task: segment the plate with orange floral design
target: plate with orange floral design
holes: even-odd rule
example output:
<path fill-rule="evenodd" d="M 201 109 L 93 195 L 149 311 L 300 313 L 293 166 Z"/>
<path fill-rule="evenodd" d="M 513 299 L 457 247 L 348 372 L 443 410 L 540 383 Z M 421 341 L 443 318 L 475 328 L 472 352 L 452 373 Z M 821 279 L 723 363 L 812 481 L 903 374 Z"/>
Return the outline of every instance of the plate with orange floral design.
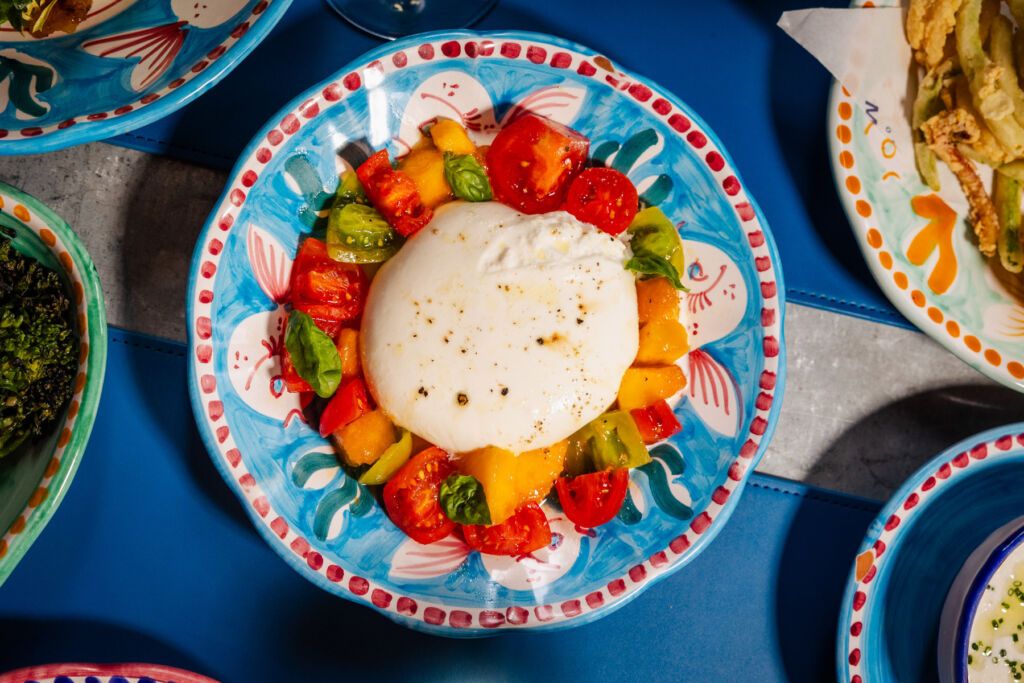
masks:
<path fill-rule="evenodd" d="M 980 254 L 968 219 L 968 204 L 955 178 L 944 164 L 939 164 L 941 190 L 935 193 L 920 180 L 914 164 L 912 133 L 905 109 L 906 89 L 882 81 L 893 69 L 888 63 L 864 69 L 865 79 L 878 78 L 877 83 L 861 83 L 858 91 L 875 93 L 870 101 L 853 95 L 838 82 L 834 82 L 828 107 L 830 158 L 839 196 L 873 276 L 890 301 L 913 324 L 977 370 L 1003 384 L 1024 392 L 1024 277 L 1003 271 L 997 258 L 989 259 Z M 879 5 L 898 5 L 898 0 L 890 0 Z M 979 167 L 979 175 L 989 169 Z"/>

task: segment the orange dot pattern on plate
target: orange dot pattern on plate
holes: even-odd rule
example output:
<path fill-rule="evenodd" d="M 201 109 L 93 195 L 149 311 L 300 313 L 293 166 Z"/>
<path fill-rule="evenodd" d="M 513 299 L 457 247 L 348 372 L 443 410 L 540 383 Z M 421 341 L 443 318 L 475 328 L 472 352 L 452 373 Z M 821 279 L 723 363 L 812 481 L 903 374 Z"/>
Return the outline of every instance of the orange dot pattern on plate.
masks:
<path fill-rule="evenodd" d="M 76 300 L 78 304 L 82 303 L 84 297 L 84 293 L 82 284 L 76 281 L 73 285 L 73 288 Z"/>
<path fill-rule="evenodd" d="M 89 346 L 87 342 L 82 342 L 80 352 L 80 363 L 85 363 L 86 359 L 87 359 L 89 350 Z"/>
<path fill-rule="evenodd" d="M 23 222 L 30 222 L 30 215 L 27 209 L 21 204 L 16 204 L 13 210 L 14 216 Z"/>
<path fill-rule="evenodd" d="M 39 233 L 40 237 L 46 245 L 50 247 L 54 247 L 56 243 L 56 237 L 54 233 L 50 230 L 46 228 L 42 228 Z"/>
<path fill-rule="evenodd" d="M 54 456 L 49 463 L 44 473 L 44 478 L 49 478 L 55 475 L 59 469 L 60 465 L 60 460 Z"/>
<path fill-rule="evenodd" d="M 58 255 L 58 259 L 66 271 L 70 273 L 73 268 L 73 260 L 68 252 L 62 252 Z"/>
<path fill-rule="evenodd" d="M 8 548 L 6 541 L 0 538 L 0 559 L 6 555 Z"/>
<path fill-rule="evenodd" d="M 79 401 L 72 401 L 68 409 L 68 413 L 67 414 L 69 418 L 74 418 L 77 414 L 79 410 L 80 406 Z"/>
<path fill-rule="evenodd" d="M 67 445 L 70 439 L 71 433 L 70 429 L 65 427 L 61 433 L 58 442 L 58 447 L 62 448 Z"/>
<path fill-rule="evenodd" d="M 884 243 L 878 230 L 872 228 L 866 232 L 866 241 L 874 249 L 880 249 Z M 1024 364 L 1017 361 L 1007 363 L 1006 368 L 1010 375 L 1016 379 L 1024 379 Z M 842 150 L 838 156 L 839 165 L 848 170 L 854 166 L 855 158 L 849 150 Z M 859 178 L 850 174 L 845 181 L 846 189 L 853 195 L 859 194 L 862 188 Z M 999 352 L 994 349 L 986 349 L 983 354 L 987 362 L 996 367 L 1002 366 L 1002 358 Z M 966 347 L 976 353 L 982 353 L 983 346 L 978 338 L 972 335 L 967 335 L 963 337 Z M 853 139 L 850 130 L 846 125 L 839 125 L 836 130 L 837 138 L 845 145 Z M 953 320 L 946 320 L 945 330 L 953 339 L 961 337 L 961 330 L 959 324 Z M 891 270 L 894 263 L 892 255 L 887 251 L 878 251 L 878 258 L 881 265 L 887 270 Z M 897 287 L 904 290 L 909 288 L 909 280 L 905 273 L 897 271 L 893 275 L 893 280 Z M 872 210 L 870 204 L 863 200 L 858 200 L 855 205 L 857 213 L 865 218 L 870 217 Z M 946 316 L 937 307 L 932 306 L 927 309 L 927 314 L 934 323 L 941 324 Z M 852 107 L 849 102 L 841 102 L 837 110 L 841 120 L 849 120 L 852 115 Z M 911 292 L 911 300 L 919 307 L 925 307 L 928 301 L 922 291 L 915 289 Z M 841 86 L 844 96 L 851 97 L 847 89 Z M 863 7 L 874 7 L 874 2 L 866 2 Z M 891 174 L 886 173 L 883 179 Z"/>
<path fill-rule="evenodd" d="M 38 487 L 33 493 L 28 501 L 28 505 L 30 508 L 34 508 L 41 504 L 45 500 L 49 493 L 48 489 L 44 487 Z"/>
<path fill-rule="evenodd" d="M 9 532 L 13 535 L 20 534 L 24 530 L 25 526 L 25 518 L 23 515 L 19 515 L 19 516 L 10 527 Z"/>
<path fill-rule="evenodd" d="M 86 379 L 85 373 L 80 373 L 76 378 L 74 390 L 76 394 L 80 392 L 84 386 Z"/>

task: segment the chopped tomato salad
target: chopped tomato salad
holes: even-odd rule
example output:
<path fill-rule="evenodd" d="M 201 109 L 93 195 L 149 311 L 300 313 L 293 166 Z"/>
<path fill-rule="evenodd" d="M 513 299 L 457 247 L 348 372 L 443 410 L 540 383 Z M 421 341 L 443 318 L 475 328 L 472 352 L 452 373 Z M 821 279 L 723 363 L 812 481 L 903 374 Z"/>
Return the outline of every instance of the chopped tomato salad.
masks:
<path fill-rule="evenodd" d="M 417 543 L 430 544 L 455 534 L 480 553 L 519 556 L 542 550 L 552 543 L 552 532 L 542 504 L 547 497 L 557 501 L 568 521 L 587 529 L 614 522 L 629 493 L 630 469 L 650 463 L 647 446 L 677 435 L 682 430 L 669 402 L 687 381 L 676 363 L 688 351 L 678 298 L 682 245 L 675 227 L 657 208 L 644 208 L 632 181 L 621 172 L 590 163 L 589 139 L 577 131 L 529 112 L 503 128 L 488 146 L 477 146 L 459 123 L 446 120 L 434 122 L 408 155 L 392 161 L 386 149 L 375 152 L 353 171 L 342 175 L 323 234 L 304 239 L 292 264 L 288 323 L 280 356 L 283 389 L 298 394 L 308 422 L 333 443 L 347 472 L 365 485 L 382 487 L 380 497 L 391 521 Z M 498 201 L 526 215 L 562 211 L 628 244 L 632 257 L 624 266 L 636 275 L 640 351 L 622 379 L 615 405 L 576 433 L 550 446 L 518 454 L 491 446 L 469 453 L 450 453 L 417 437 L 387 414 L 374 399 L 372 382 L 362 375 L 359 328 L 370 289 L 372 267 L 389 259 L 431 222 L 436 208 L 452 199 L 469 202 Z"/>

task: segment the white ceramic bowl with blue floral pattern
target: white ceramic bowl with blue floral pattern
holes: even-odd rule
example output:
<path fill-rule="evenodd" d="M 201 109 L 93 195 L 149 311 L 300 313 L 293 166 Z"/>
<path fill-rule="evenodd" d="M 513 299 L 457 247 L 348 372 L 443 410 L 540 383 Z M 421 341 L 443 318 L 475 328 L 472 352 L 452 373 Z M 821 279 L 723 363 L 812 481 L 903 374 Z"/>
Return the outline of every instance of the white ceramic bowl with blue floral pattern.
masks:
<path fill-rule="evenodd" d="M 8 24 L 0 25 L 0 154 L 25 154 L 43 152 L 114 136 L 155 121 L 186 104 L 222 78 L 267 35 L 292 1 L 286 0 L 94 0 L 87 17 L 72 34 L 57 32 L 41 40 L 19 32 Z"/>
<path fill-rule="evenodd" d="M 196 421 L 215 464 L 243 502 L 260 533 L 296 570 L 327 591 L 373 607 L 406 626 L 445 635 L 474 636 L 505 629 L 556 629 L 588 622 L 623 605 L 651 583 L 690 562 L 721 529 L 734 508 L 747 477 L 766 448 L 779 414 L 785 371 L 782 330 L 784 286 L 771 234 L 717 138 L 687 106 L 650 82 L 617 68 L 606 58 L 566 40 L 540 34 L 445 32 L 411 37 L 377 48 L 290 103 L 256 136 L 242 156 L 195 249 L 188 298 L 190 341 L 189 383 Z M 575 128 L 591 139 L 591 156 L 630 175 L 645 202 L 660 206 L 680 227 L 687 255 L 687 326 L 692 349 L 681 362 L 690 384 L 676 411 L 684 429 L 672 440 L 653 449 L 654 462 L 633 471 L 628 501 L 615 521 L 593 530 L 578 530 L 553 506 L 545 506 L 553 532 L 552 546 L 519 558 L 480 556 L 455 536 L 427 547 L 415 543 L 394 526 L 366 488 L 343 474 L 328 443 L 302 421 L 297 396 L 282 391 L 279 359 L 291 262 L 302 235 L 310 230 L 337 186 L 339 174 L 371 150 L 386 147 L 395 157 L 417 140 L 419 125 L 439 115 L 462 121 L 478 144 L 488 143 L 508 118 L 525 107 Z"/>

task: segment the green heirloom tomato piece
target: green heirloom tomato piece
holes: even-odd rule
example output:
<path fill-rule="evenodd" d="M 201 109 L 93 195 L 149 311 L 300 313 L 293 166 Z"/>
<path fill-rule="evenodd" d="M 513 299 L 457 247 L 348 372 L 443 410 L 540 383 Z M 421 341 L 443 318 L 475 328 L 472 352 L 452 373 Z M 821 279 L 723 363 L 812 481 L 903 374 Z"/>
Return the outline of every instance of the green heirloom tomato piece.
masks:
<path fill-rule="evenodd" d="M 457 474 L 451 474 L 441 485 L 439 493 L 439 503 L 448 518 L 460 524 L 471 525 L 491 525 L 491 518 L 482 484 L 473 476 Z"/>
<path fill-rule="evenodd" d="M 398 441 L 387 448 L 377 461 L 365 472 L 359 478 L 359 483 L 366 485 L 383 485 L 408 461 L 412 454 L 412 439 L 411 434 L 408 430 L 402 429 L 402 434 Z"/>
<path fill-rule="evenodd" d="M 326 239 L 328 254 L 334 260 L 352 263 L 377 263 L 385 261 L 396 253 L 404 242 L 403 238 L 391 227 L 380 213 L 373 207 L 357 203 L 347 203 L 340 207 L 334 206 L 329 215 Z"/>
<path fill-rule="evenodd" d="M 622 411 L 612 411 L 602 415 L 590 424 L 595 433 L 591 441 L 591 454 L 595 471 L 600 471 L 610 468 L 627 468 L 640 466 L 652 461 L 635 423 L 629 415 Z"/>
<path fill-rule="evenodd" d="M 630 246 L 634 256 L 626 262 L 625 267 L 643 276 L 666 276 L 676 289 L 687 290 L 682 284 L 679 276 L 685 269 L 685 262 L 681 240 L 674 224 L 656 207 L 650 207 L 637 214 L 627 231 L 630 236 Z"/>
<path fill-rule="evenodd" d="M 486 171 L 473 154 L 456 154 L 449 152 L 444 153 L 444 172 L 445 178 L 457 198 L 472 202 L 490 201 L 493 196 L 492 191 Z"/>
<path fill-rule="evenodd" d="M 354 171 L 346 171 L 341 177 L 338 188 L 335 193 L 335 200 L 331 208 L 342 209 L 346 204 L 355 203 L 365 205 L 369 205 L 369 201 Z"/>
<path fill-rule="evenodd" d="M 342 374 L 342 362 L 336 346 L 331 337 L 317 327 L 312 318 L 302 311 L 295 310 L 290 313 L 285 338 L 285 346 L 291 358 L 292 363 L 301 378 L 308 382 L 319 397 L 327 398 L 333 395 L 341 382 Z"/>

